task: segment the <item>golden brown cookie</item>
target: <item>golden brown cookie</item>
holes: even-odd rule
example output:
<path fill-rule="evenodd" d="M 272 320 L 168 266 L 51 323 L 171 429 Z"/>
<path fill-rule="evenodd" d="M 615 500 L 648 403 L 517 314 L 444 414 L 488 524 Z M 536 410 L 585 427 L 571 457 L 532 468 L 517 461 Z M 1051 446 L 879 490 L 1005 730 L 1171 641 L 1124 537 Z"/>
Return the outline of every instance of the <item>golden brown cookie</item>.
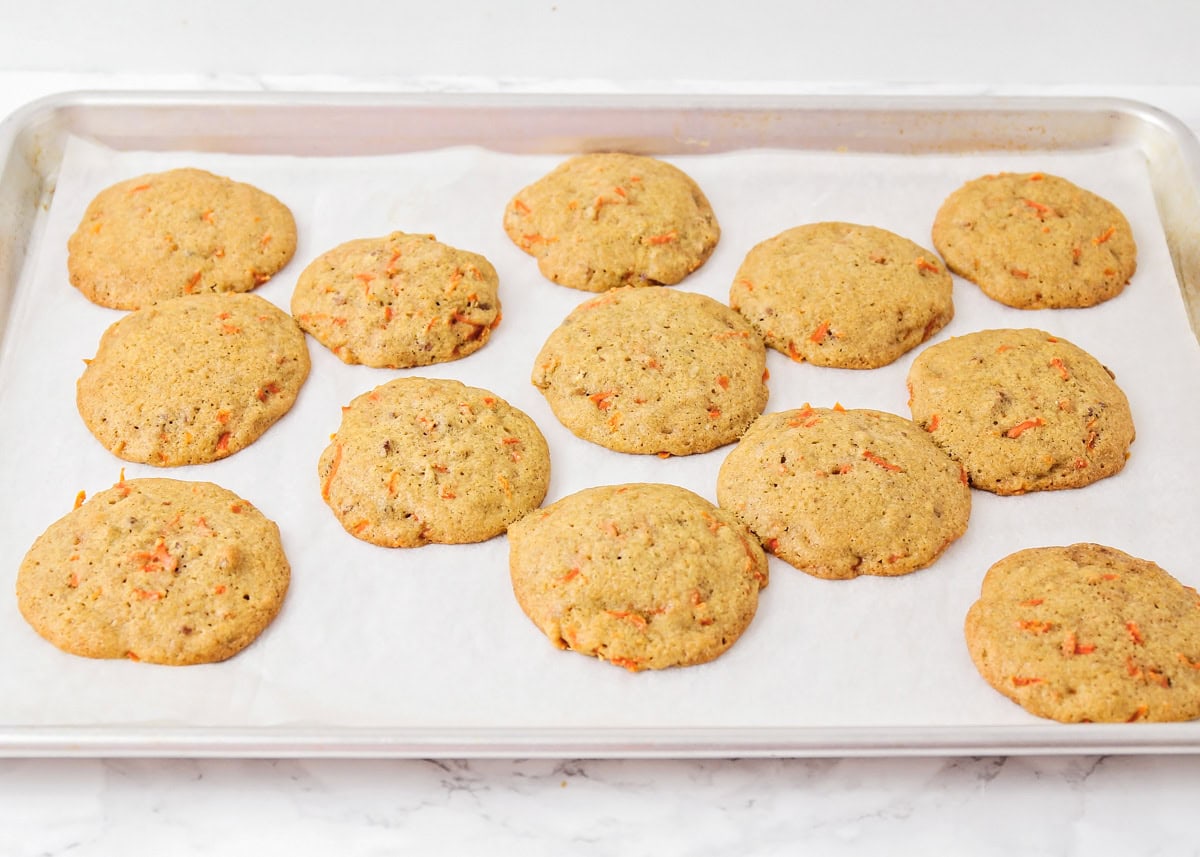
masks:
<path fill-rule="evenodd" d="M 746 256 L 730 288 L 730 304 L 751 322 L 767 344 L 797 361 L 842 368 L 875 368 L 887 365 L 943 328 L 953 318 L 952 277 L 933 253 L 900 236 L 880 228 L 840 222 L 823 222 L 794 227 L 756 245 Z"/>
<path fill-rule="evenodd" d="M 223 458 L 251 444 L 291 408 L 311 368 L 304 335 L 290 316 L 262 297 L 246 294 L 209 294 L 172 299 L 131 313 L 107 328 L 77 385 L 77 407 L 91 433 L 109 450 L 124 460 L 160 466 L 198 464 Z"/>
<path fill-rule="evenodd" d="M 625 484 L 586 489 L 529 514 L 509 528 L 510 569 L 514 593 L 523 611 L 556 646 L 602 659 L 633 671 L 699 664 L 716 659 L 740 637 L 756 613 L 759 590 L 768 583 L 767 558 L 737 519 L 695 494 L 677 486 L 658 484 Z"/>
<path fill-rule="evenodd" d="M 965 636 L 970 655 L 983 678 L 994 688 L 1035 715 L 1065 722 L 1181 721 L 1200 717 L 1200 596 L 1154 563 L 1099 544 L 1079 544 L 1025 549 L 996 562 L 985 574 L 980 597 L 966 613 Z"/>
<path fill-rule="evenodd" d="M 1032 491 L 1082 487 L 1123 469 L 1135 432 L 1128 400 L 1109 371 L 1092 356 L 1068 341 L 1036 329 L 981 331 L 944 341 L 922 351 L 913 362 L 908 377 L 911 414 L 937 444 L 964 465 L 974 487 L 1005 495 Z"/>
<path fill-rule="evenodd" d="M 880 411 L 811 408 L 806 407 L 760 416 L 726 458 L 718 473 L 717 501 L 746 525 L 770 552 L 812 576 L 844 580 L 862 575 L 898 576 L 930 565 L 967 529 L 971 506 L 970 490 L 960 466 L 938 449 L 918 426 L 898 416 Z"/>
<path fill-rule="evenodd" d="M 989 297 L 1016 308 L 1050 308 L 1089 307 L 1118 295 L 1136 270 L 1136 246 L 1130 226 L 1121 211 L 1109 201 L 1062 178 L 1039 172 L 987 175 L 966 183 L 947 198 L 936 215 L 932 233 L 933 243 L 952 271 L 976 283 Z"/>
<path fill-rule="evenodd" d="M 212 483 L 155 478 L 123 481 L 101 492 L 50 526 L 34 543 L 19 567 L 16 589 L 20 612 L 39 634 L 65 652 L 92 658 L 124 658 L 161 664 L 184 665 L 222 661 L 251 644 L 278 614 L 288 588 L 290 573 L 277 526 L 246 500 Z"/>
<path fill-rule="evenodd" d="M 430 543 L 456 544 L 484 541 L 504 532 L 509 524 L 542 503 L 549 485 L 549 449 L 537 425 L 523 412 L 487 390 L 465 386 L 457 381 L 410 377 L 393 380 L 355 398 L 343 411 L 341 425 L 317 465 L 322 496 L 346 531 L 360 539 L 386 547 L 415 547 Z"/>
<path fill-rule="evenodd" d="M 541 390 L 558 419 L 579 437 L 620 452 L 686 454 L 704 452 L 736 440 L 762 410 L 768 398 L 765 347 L 748 322 L 732 309 L 704 295 L 676 290 L 624 288 L 588 300 L 572 311 L 547 339 L 536 359 L 531 382 Z"/>
<path fill-rule="evenodd" d="M 710 203 L 695 182 L 679 168 L 659 159 L 622 153 L 595 153 L 573 157 L 518 193 L 505 208 L 503 228 L 518 247 L 537 258 L 539 270 L 552 281 L 573 288 L 598 292 L 620 286 L 673 285 L 706 262 L 718 242 L 720 230 Z"/>
<path fill-rule="evenodd" d="M 501 319 L 497 272 L 483 256 L 440 243 L 431 235 L 396 232 L 384 237 L 348 241 L 316 258 L 300 275 L 290 306 L 300 326 L 345 362 L 383 368 L 406 368 L 448 361 L 467 356 L 483 346 Z"/>
<path fill-rule="evenodd" d="M 93 302 L 111 308 L 135 309 L 178 296 L 216 292 L 249 292 L 285 266 L 296 250 L 296 224 L 290 210 L 275 197 L 255 187 L 197 169 L 183 168 L 126 180 L 101 191 L 89 205 L 78 228 L 68 241 L 70 282 Z"/>

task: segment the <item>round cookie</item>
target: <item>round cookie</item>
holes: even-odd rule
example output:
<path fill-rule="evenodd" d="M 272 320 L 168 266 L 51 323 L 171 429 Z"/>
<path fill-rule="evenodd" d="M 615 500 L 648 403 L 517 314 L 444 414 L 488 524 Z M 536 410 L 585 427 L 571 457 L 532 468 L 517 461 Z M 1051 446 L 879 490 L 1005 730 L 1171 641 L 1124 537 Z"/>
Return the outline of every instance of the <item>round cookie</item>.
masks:
<path fill-rule="evenodd" d="M 117 482 L 51 525 L 33 544 L 18 569 L 16 591 L 20 613 L 40 635 L 67 653 L 94 658 L 123 658 L 175 666 L 226 660 L 253 642 L 278 614 L 291 576 L 277 526 L 246 500 L 212 483 L 153 478 Z"/>
<path fill-rule="evenodd" d="M 536 258 L 540 272 L 555 283 L 597 293 L 618 286 L 673 285 L 706 262 L 719 240 L 720 229 L 710 204 L 696 183 L 676 166 L 654 158 L 621 153 L 592 153 L 571 158 L 514 196 L 505 209 L 503 228 L 518 247 Z"/>
<path fill-rule="evenodd" d="M 348 241 L 316 258 L 300 275 L 290 306 L 300 326 L 346 363 L 382 368 L 408 368 L 455 360 L 475 352 L 487 342 L 492 330 L 499 324 L 501 311 L 496 270 L 483 256 L 437 242 L 432 235 L 395 232 L 387 236 Z"/>
<path fill-rule="evenodd" d="M 1135 432 L 1128 401 L 1110 372 L 1092 356 L 1066 340 L 1035 329 L 981 331 L 943 341 L 924 350 L 913 361 L 908 377 L 911 415 L 940 447 L 964 465 L 973 487 L 1004 495 L 1033 491 L 1082 487 L 1123 469 Z"/>
<path fill-rule="evenodd" d="M 714 660 L 737 640 L 755 616 L 759 590 L 768 583 L 768 561 L 756 542 L 735 518 L 687 489 L 665 484 L 625 484 L 584 489 L 522 518 L 509 528 L 510 569 L 514 594 L 523 611 L 556 646 L 590 655 L 634 671 L 692 665 Z"/>
<path fill-rule="evenodd" d="M 457 381 L 408 377 L 393 380 L 355 398 L 343 411 L 341 425 L 320 458 L 318 468 L 322 496 L 346 531 L 358 538 L 384 547 L 415 547 L 429 543 L 458 544 L 484 541 L 504 532 L 508 525 L 539 505 L 549 488 L 549 449 L 538 427 L 527 415 L 487 390 L 469 387 Z"/>
<path fill-rule="evenodd" d="M 765 347 L 748 322 L 732 309 L 704 295 L 676 290 L 623 288 L 589 300 L 575 308 L 549 336 L 536 359 L 531 382 L 541 390 L 558 419 L 577 436 L 618 452 L 681 455 L 708 451 L 735 440 L 763 410 L 768 397 Z"/>
<path fill-rule="evenodd" d="M 966 530 L 971 507 L 970 491 L 960 466 L 938 449 L 918 426 L 898 416 L 880 411 L 811 408 L 807 407 L 763 415 L 750 428 L 720 466 L 717 487 L 718 502 L 756 534 L 768 551 L 815 577 L 846 580 L 861 575 L 898 576 L 930 565 Z"/>
<path fill-rule="evenodd" d="M 988 297 L 1017 308 L 1051 308 L 1090 307 L 1121 293 L 1136 269 L 1136 246 L 1129 223 L 1115 204 L 1062 178 L 1044 173 L 1000 173 L 971 180 L 950 195 L 938 211 L 932 229 L 932 242 L 952 271 L 977 284 Z"/>
<path fill-rule="evenodd" d="M 1076 544 L 1071 546 L 1030 548 L 1005 557 L 990 568 L 983 579 L 980 598 L 969 609 L 964 623 L 968 651 L 981 676 L 994 688 L 1035 715 L 1064 722 L 1184 721 L 1200 717 L 1200 596 L 1154 563 L 1099 544 Z"/>
<path fill-rule="evenodd" d="M 291 408 L 311 368 L 304 335 L 290 316 L 262 297 L 246 294 L 207 294 L 173 299 L 135 311 L 108 327 L 77 385 L 77 407 L 88 429 L 109 450 L 124 460 L 160 466 L 198 464 L 224 458 L 251 444 Z"/>
<path fill-rule="evenodd" d="M 730 305 L 748 318 L 767 344 L 795 360 L 831 367 L 866 369 L 887 365 L 943 328 L 953 318 L 952 279 L 933 253 L 902 237 L 881 228 L 838 222 L 821 222 L 794 227 L 756 245 L 746 256 L 730 289 Z"/>
<path fill-rule="evenodd" d="M 130 310 L 184 295 L 217 292 L 247 292 L 264 282 L 287 264 L 296 250 L 296 225 L 290 210 L 275 197 L 251 185 L 197 169 L 183 168 L 126 180 L 101 191 L 89 205 L 78 228 L 68 241 L 68 268 L 71 282 L 90 300 L 105 307 Z"/>

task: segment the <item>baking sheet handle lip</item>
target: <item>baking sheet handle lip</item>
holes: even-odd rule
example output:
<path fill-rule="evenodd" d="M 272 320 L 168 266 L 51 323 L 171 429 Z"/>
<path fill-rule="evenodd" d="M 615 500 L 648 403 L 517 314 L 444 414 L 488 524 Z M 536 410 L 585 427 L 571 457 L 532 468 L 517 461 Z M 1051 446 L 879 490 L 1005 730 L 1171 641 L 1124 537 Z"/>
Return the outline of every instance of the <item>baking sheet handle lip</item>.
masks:
<path fill-rule="evenodd" d="M 0 758 L 87 758 L 110 757 L 179 758 L 218 757 L 261 758 L 774 758 L 1035 755 L 1200 754 L 1194 724 L 1046 724 L 1025 726 L 963 727 L 914 727 L 693 729 L 689 728 L 613 729 L 422 729 L 180 728 L 77 727 L 57 729 L 26 727 L 0 729 Z"/>
<path fill-rule="evenodd" d="M 68 108 L 254 106 L 303 108 L 326 107 L 456 107 L 493 106 L 499 108 L 661 108 L 763 111 L 768 110 L 852 110 L 866 112 L 917 112 L 940 113 L 965 112 L 1079 112 L 1120 114 L 1163 125 L 1176 134 L 1193 135 L 1180 119 L 1159 107 L 1126 96 L 1078 95 L 883 93 L 816 94 L 683 92 L 679 93 L 461 92 L 400 92 L 264 90 L 139 90 L 77 89 L 43 95 L 22 105 L 0 121 L 0 152 L 7 137 L 12 138 L 35 117 Z"/>

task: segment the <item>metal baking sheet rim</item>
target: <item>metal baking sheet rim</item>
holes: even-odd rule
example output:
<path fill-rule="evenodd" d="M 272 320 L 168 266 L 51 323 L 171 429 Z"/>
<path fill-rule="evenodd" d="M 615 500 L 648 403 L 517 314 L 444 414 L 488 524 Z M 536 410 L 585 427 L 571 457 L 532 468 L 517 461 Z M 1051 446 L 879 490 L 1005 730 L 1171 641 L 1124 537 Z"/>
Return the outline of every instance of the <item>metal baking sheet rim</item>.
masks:
<path fill-rule="evenodd" d="M 1178 119 L 1150 105 L 1122 99 L 1042 97 L 598 95 L 78 92 L 49 96 L 24 106 L 0 123 L 0 330 L 50 196 L 65 141 L 70 134 L 89 137 L 117 148 L 189 149 L 287 154 L 376 154 L 472 143 L 510 151 L 541 152 L 624 147 L 652 153 L 716 151 L 723 148 L 772 147 L 899 153 L 1085 149 L 1132 144 L 1145 155 L 1154 194 L 1192 329 L 1200 333 L 1200 143 Z M 529 757 L 793 757 L 1107 753 L 1200 753 L 1196 724 L 1047 724 L 1028 726 L 960 726 L 628 729 L 369 729 L 336 727 L 185 727 L 138 724 L 98 727 L 0 726 L 0 755 L 11 757 Z M 612 133 L 632 116 L 653 133 Z"/>

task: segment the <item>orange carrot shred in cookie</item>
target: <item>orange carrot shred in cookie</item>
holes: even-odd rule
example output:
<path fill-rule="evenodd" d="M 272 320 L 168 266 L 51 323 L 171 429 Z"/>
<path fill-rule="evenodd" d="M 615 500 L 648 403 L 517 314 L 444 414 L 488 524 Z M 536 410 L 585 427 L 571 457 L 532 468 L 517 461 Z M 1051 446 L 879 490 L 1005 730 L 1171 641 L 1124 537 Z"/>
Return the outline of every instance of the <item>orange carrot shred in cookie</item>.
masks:
<path fill-rule="evenodd" d="M 903 468 L 890 462 L 869 450 L 863 450 L 862 457 L 885 470 L 892 472 L 903 472 Z"/>
<path fill-rule="evenodd" d="M 608 390 L 595 393 L 588 396 L 589 400 L 593 402 L 597 408 L 603 411 L 608 409 L 611 405 L 610 399 L 615 394 L 616 390 Z"/>
<path fill-rule="evenodd" d="M 1044 420 L 1040 417 L 1028 419 L 1012 427 L 1005 432 L 1005 436 L 1009 438 L 1015 439 L 1028 430 L 1044 425 Z"/>

